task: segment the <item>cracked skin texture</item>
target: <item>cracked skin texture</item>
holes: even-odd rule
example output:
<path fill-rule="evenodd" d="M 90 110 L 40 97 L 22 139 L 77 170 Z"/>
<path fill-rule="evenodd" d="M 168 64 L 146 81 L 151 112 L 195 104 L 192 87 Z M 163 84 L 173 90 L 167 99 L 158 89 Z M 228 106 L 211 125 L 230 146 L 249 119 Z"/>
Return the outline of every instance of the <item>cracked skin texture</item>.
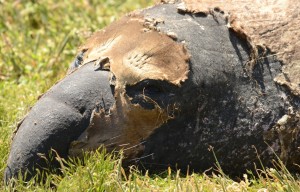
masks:
<path fill-rule="evenodd" d="M 215 160 L 208 148 L 214 147 L 214 151 L 224 171 L 236 175 L 252 168 L 255 161 L 258 166 L 257 154 L 265 166 L 272 166 L 272 160 L 276 158 L 273 151 L 281 156 L 289 169 L 300 161 L 299 148 L 300 142 L 299 99 L 284 87 L 277 84 L 273 80 L 281 71 L 281 62 L 272 56 L 273 52 L 267 52 L 264 57 L 259 58 L 253 69 L 251 78 L 245 74 L 245 65 L 249 60 L 249 44 L 241 37 L 246 34 L 243 28 L 229 30 L 224 15 L 217 9 L 206 14 L 178 13 L 175 4 L 161 4 L 127 16 L 96 34 L 81 48 L 82 52 L 74 62 L 82 65 L 41 98 L 21 125 L 14 139 L 5 175 L 7 179 L 17 174 L 19 170 L 29 170 L 31 165 L 39 164 L 37 153 L 46 153 L 52 148 L 56 149 L 63 158 L 70 154 L 77 155 L 82 149 L 93 150 L 103 144 L 110 150 L 123 148 L 130 164 L 138 162 L 151 171 L 165 170 L 169 166 L 183 170 L 188 166 L 195 171 L 204 171 L 212 167 Z M 164 91 L 152 89 L 147 94 L 147 84 L 152 81 L 163 88 L 170 87 Z M 93 70 L 93 62 L 99 71 Z M 36 119 L 40 121 L 34 127 Z M 291 63 L 284 63 L 288 68 Z M 98 101 L 103 105 L 97 106 Z M 293 72 L 295 76 L 300 73 Z M 41 163 L 41 167 L 47 166 Z M 149 18 L 144 19 L 141 15 Z"/>
<path fill-rule="evenodd" d="M 288 87 L 294 95 L 300 96 L 300 13 L 300 1 L 288 0 L 256 0 L 252 1 L 236 0 L 182 0 L 180 6 L 177 7 L 182 11 L 194 13 L 202 13 L 209 14 L 213 9 L 223 11 L 228 20 L 228 27 L 235 31 L 236 33 L 245 38 L 254 45 L 258 45 L 269 48 L 278 59 L 282 61 L 285 65 L 283 68 L 283 73 L 279 74 L 274 80 L 280 84 Z M 161 1 L 164 2 L 171 2 L 169 1 Z"/>
<path fill-rule="evenodd" d="M 203 161 L 204 158 L 208 162 L 215 162 L 206 151 L 210 144 L 216 147 L 216 151 L 225 170 L 229 171 L 234 163 L 235 173 L 250 167 L 256 159 L 256 149 L 262 156 L 262 161 L 268 166 L 273 155 L 270 149 L 266 146 L 265 141 L 271 144 L 284 161 L 291 165 L 299 158 L 295 148 L 298 136 L 299 122 L 296 118 L 292 127 L 287 124 L 279 127 L 276 122 L 284 112 L 285 105 L 281 101 L 269 107 L 269 104 L 280 98 L 280 94 L 284 95 L 283 90 L 274 88 L 273 75 L 278 75 L 278 61 L 272 61 L 267 58 L 256 58 L 261 64 L 253 68 L 253 79 L 260 88 L 248 87 L 254 82 L 249 81 L 245 82 L 241 81 L 239 64 L 231 61 L 232 68 L 221 64 L 222 59 L 228 61 L 225 57 L 219 60 L 214 54 L 209 56 L 213 62 L 209 61 L 205 65 L 206 57 L 195 62 L 196 57 L 207 52 L 193 52 L 191 47 L 188 48 L 192 56 L 192 67 L 193 75 L 188 74 L 189 68 L 187 64 L 189 57 L 183 45 L 176 42 L 164 34 L 171 32 L 178 36 L 179 41 L 187 39 L 176 32 L 177 28 L 182 28 L 184 24 L 172 25 L 174 31 L 163 30 L 164 21 L 155 28 L 146 29 L 143 17 L 134 14 L 126 17 L 94 35 L 81 49 L 86 51 L 83 63 L 96 62 L 104 58 L 108 58 L 111 73 L 115 75 L 115 103 L 108 116 L 104 111 L 94 112 L 90 125 L 77 141 L 73 142 L 69 152 L 73 155 L 78 155 L 82 149 L 93 150 L 103 144 L 110 150 L 123 148 L 128 160 L 152 156 L 153 161 L 146 158 L 143 162 L 150 169 L 157 169 L 156 163 L 163 165 L 170 164 L 181 164 L 183 169 L 186 164 L 191 164 L 196 170 L 211 166 Z M 147 79 L 164 80 L 178 87 L 196 86 L 193 94 L 202 99 L 192 98 L 183 106 L 190 109 L 181 110 L 190 115 L 181 115 L 181 117 L 169 118 L 167 110 L 154 103 L 155 108 L 151 110 L 145 109 L 139 105 L 131 103 L 132 99 L 126 93 L 125 85 L 133 85 Z M 220 53 L 224 50 L 229 55 L 234 55 L 229 48 L 231 45 L 221 42 L 227 38 L 223 35 L 220 41 L 215 36 L 213 31 L 209 41 L 217 41 L 216 46 L 225 46 L 225 49 L 216 49 L 208 45 L 201 45 L 200 51 L 207 50 Z M 232 20 L 230 23 L 235 35 L 251 43 L 256 41 L 249 37 L 245 29 Z M 222 26 L 224 15 L 214 11 L 208 11 L 206 17 L 213 17 L 217 28 Z M 213 83 L 209 87 L 212 93 L 205 93 L 209 90 L 199 88 L 200 81 Z M 207 24 L 195 23 L 201 26 L 199 31 L 215 26 L 211 23 Z M 272 63 L 274 69 L 267 75 L 265 62 Z M 244 63 L 248 59 L 243 52 L 248 50 L 239 50 Z M 184 155 L 187 158 L 182 158 L 175 154 L 175 150 Z M 194 21 L 189 18 L 182 16 L 186 23 Z M 188 127 L 195 127 L 199 132 L 192 131 Z M 186 46 L 195 45 L 187 40 Z M 192 85 L 194 77 L 198 85 Z M 230 37 L 230 41 L 235 42 L 234 38 Z M 181 97 L 190 98 L 189 94 Z M 162 19 L 167 23 L 168 18 Z M 145 12 L 149 11 L 151 16 L 151 8 Z M 200 70 L 196 71 L 199 64 Z M 219 90 L 214 90 L 214 85 Z M 166 146 L 159 147 L 162 143 Z M 257 148 L 252 150 L 252 145 Z M 234 71 L 235 75 L 229 75 Z M 223 72 L 219 73 L 220 67 Z M 209 79 L 212 73 L 213 78 Z M 235 45 L 237 50 L 239 45 Z M 288 103 L 292 101 L 284 101 Z"/>
<path fill-rule="evenodd" d="M 137 15 L 130 16 L 126 16 L 105 29 L 94 34 L 81 49 L 85 51 L 85 57 L 83 61 L 83 65 L 90 62 L 96 62 L 104 58 L 108 58 L 108 69 L 115 77 L 115 104 L 111 109 L 108 115 L 102 110 L 98 112 L 94 112 L 90 125 L 77 141 L 73 142 L 69 151 L 71 155 L 79 155 L 84 150 L 96 150 L 102 143 L 110 150 L 124 148 L 124 153 L 127 158 L 137 157 L 138 152 L 144 148 L 139 144 L 145 139 L 157 128 L 171 118 L 168 114 L 167 109 L 162 108 L 154 101 L 149 101 L 155 105 L 154 109 L 145 109 L 139 105 L 131 103 L 131 98 L 126 95 L 125 87 L 129 85 L 134 85 L 139 82 L 148 79 L 166 81 L 178 87 L 187 79 L 189 70 L 188 62 L 190 57 L 183 44 L 178 43 L 168 36 L 153 29 L 148 29 L 143 18 Z"/>
<path fill-rule="evenodd" d="M 233 164 L 235 173 L 252 166 L 257 157 L 256 150 L 262 155 L 262 160 L 265 165 L 270 165 L 273 154 L 264 142 L 269 141 L 276 149 L 276 153 L 280 153 L 283 158 L 290 156 L 286 161 L 290 165 L 298 159 L 297 151 L 291 146 L 298 144 L 298 126 L 294 126 L 291 130 L 293 137 L 290 142 L 286 142 L 290 136 L 288 128 L 276 126 L 276 122 L 286 110 L 284 102 L 278 102 L 280 94 L 285 95 L 283 90 L 274 86 L 273 77 L 279 73 L 279 62 L 270 60 L 266 58 L 257 58 L 260 64 L 253 68 L 253 79 L 257 83 L 244 79 L 241 64 L 249 59 L 246 46 L 243 41 L 236 39 L 235 35 L 245 40 L 245 32 L 238 34 L 239 30 L 233 30 L 234 33 L 227 34 L 223 15 L 218 12 L 209 12 L 203 20 L 192 15 L 181 15 L 175 16 L 168 12 L 160 14 L 150 8 L 142 13 L 153 17 L 163 21 L 150 30 L 146 26 L 141 16 L 135 15 L 128 16 L 115 23 L 111 26 L 95 34 L 81 49 L 86 51 L 83 63 L 94 62 L 105 59 L 111 73 L 115 75 L 115 104 L 108 115 L 103 111 L 94 112 L 90 125 L 77 141 L 73 142 L 69 152 L 73 155 L 78 155 L 82 149 L 93 150 L 103 144 L 110 150 L 123 148 L 127 159 L 146 159 L 140 161 L 148 168 L 152 170 L 159 169 L 156 165 L 179 164 L 183 170 L 188 163 L 196 170 L 209 168 L 214 160 L 207 151 L 209 145 L 216 147 L 216 152 L 224 169 L 230 172 Z M 132 103 L 132 99 L 126 93 L 126 86 L 136 84 L 146 79 L 163 80 L 183 89 L 181 105 L 182 112 L 178 117 L 170 118 L 166 109 L 161 107 L 154 102 L 154 109 L 145 109 L 140 105 Z M 176 42 L 167 36 L 168 32 L 175 34 L 179 42 L 185 39 L 191 58 L 190 70 L 187 64 L 189 57 L 183 45 Z M 186 34 L 195 34 L 195 31 L 201 34 L 197 43 Z M 176 6 L 167 6 L 156 9 L 161 11 L 170 10 Z M 228 60 L 229 56 L 239 57 L 240 63 L 235 60 Z M 270 64 L 272 69 L 267 73 L 267 69 Z M 144 157 L 152 156 L 152 160 Z M 189 127 L 196 127 L 195 130 Z M 159 49 L 154 48 L 159 45 Z M 187 72 L 192 69 L 192 73 Z M 256 147 L 254 151 L 252 145 Z"/>
<path fill-rule="evenodd" d="M 176 43 L 169 37 L 154 30 L 150 30 L 145 33 L 144 19 L 137 15 L 130 16 L 126 16 L 103 30 L 96 33 L 88 40 L 86 44 L 81 47 L 82 50 L 87 50 L 83 64 L 96 60 L 104 56 L 108 57 L 110 61 L 110 71 L 116 76 L 118 88 L 127 84 L 132 85 L 142 80 L 147 79 L 165 80 L 179 86 L 181 82 L 186 81 L 189 70 L 188 62 L 189 56 L 183 44 Z"/>

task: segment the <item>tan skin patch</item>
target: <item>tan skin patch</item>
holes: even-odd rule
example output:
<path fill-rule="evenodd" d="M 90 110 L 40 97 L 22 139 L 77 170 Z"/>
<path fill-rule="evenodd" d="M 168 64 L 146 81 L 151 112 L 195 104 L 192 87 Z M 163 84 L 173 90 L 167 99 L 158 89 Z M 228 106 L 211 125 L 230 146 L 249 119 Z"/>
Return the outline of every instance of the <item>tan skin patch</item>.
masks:
<path fill-rule="evenodd" d="M 154 100 L 145 96 L 144 100 L 153 104 L 154 109 L 146 109 L 137 104 L 133 104 L 130 97 L 126 93 L 126 86 L 134 85 L 137 83 L 146 79 L 157 80 L 163 80 L 178 87 L 187 79 L 189 70 L 189 56 L 184 46 L 176 42 L 165 34 L 160 33 L 154 29 L 145 30 L 144 20 L 138 16 L 124 17 L 124 18 L 92 36 L 85 45 L 80 48 L 86 50 L 85 57 L 83 64 L 90 62 L 95 62 L 96 66 L 101 68 L 101 58 L 105 58 L 106 63 L 109 63 L 110 70 L 116 79 L 114 83 L 115 87 L 115 103 L 108 115 L 102 110 L 93 112 L 91 122 L 89 126 L 83 134 L 75 141 L 71 145 L 69 151 L 70 155 L 80 155 L 83 150 L 94 150 L 103 145 L 110 151 L 115 150 L 124 149 L 124 153 L 127 158 L 134 158 L 143 148 L 141 144 L 148 137 L 152 134 L 154 130 L 162 125 L 172 118 L 168 113 L 172 105 L 162 109 Z"/>
<path fill-rule="evenodd" d="M 184 45 L 177 43 L 171 38 L 154 30 L 144 32 L 143 19 L 136 17 L 124 17 L 124 18 L 92 36 L 85 45 L 80 48 L 83 50 L 87 50 L 83 64 L 93 61 L 95 61 L 104 56 L 109 58 L 110 62 L 110 69 L 119 81 L 123 84 L 127 84 L 132 85 L 144 79 L 151 79 L 164 80 L 180 86 L 181 82 L 186 81 L 189 70 L 188 62 L 189 56 L 184 46 Z"/>
<path fill-rule="evenodd" d="M 111 114 L 106 116 L 103 110 L 98 113 L 94 113 L 89 127 L 83 135 L 84 138 L 79 139 L 80 142 L 73 142 L 70 151 L 70 155 L 80 155 L 82 150 L 96 150 L 100 145 L 104 145 L 108 151 L 124 149 L 125 158 L 134 158 L 143 147 L 141 145 L 143 140 L 150 136 L 154 129 L 160 126 L 170 118 L 166 112 L 157 106 L 153 110 L 148 110 L 143 108 L 137 104 L 132 104 L 127 96 L 123 94 L 119 94 L 116 99 L 116 103 L 111 110 Z"/>

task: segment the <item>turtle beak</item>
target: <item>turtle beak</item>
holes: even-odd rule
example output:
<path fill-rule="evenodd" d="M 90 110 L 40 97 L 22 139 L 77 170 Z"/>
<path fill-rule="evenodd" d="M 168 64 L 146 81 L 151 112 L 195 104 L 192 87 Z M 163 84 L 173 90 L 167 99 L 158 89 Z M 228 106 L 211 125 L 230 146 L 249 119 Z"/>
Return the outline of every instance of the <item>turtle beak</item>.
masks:
<path fill-rule="evenodd" d="M 87 63 L 70 74 L 51 88 L 48 92 L 44 94 L 32 108 L 20 125 L 13 139 L 4 176 L 5 182 L 8 182 L 11 178 L 16 177 L 20 172 L 23 176 L 26 172 L 27 178 L 23 178 L 27 180 L 34 176 L 37 169 L 45 168 L 50 160 L 48 155 L 51 150 L 55 150 L 60 157 L 67 157 L 70 143 L 78 138 L 81 134 L 89 125 L 92 112 L 95 107 L 101 107 L 107 110 L 113 105 L 114 99 L 109 82 L 109 72 L 101 70 L 95 71 L 93 63 Z M 40 157 L 43 154 L 47 158 Z"/>

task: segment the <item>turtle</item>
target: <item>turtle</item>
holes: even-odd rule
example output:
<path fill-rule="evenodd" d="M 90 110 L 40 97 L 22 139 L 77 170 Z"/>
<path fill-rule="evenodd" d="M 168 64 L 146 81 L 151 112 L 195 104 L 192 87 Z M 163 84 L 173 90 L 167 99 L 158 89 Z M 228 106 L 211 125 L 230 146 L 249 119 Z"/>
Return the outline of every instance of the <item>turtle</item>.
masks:
<path fill-rule="evenodd" d="M 273 160 L 279 158 L 289 170 L 298 171 L 297 163 L 300 159 L 299 147 L 300 113 L 300 85 L 299 42 L 299 14 L 295 14 L 300 3 L 289 0 L 281 0 L 262 4 L 237 0 L 226 1 L 192 0 L 169 1 L 165 0 L 151 7 L 132 12 L 92 35 L 81 47 L 66 76 L 46 92 L 37 102 L 19 125 L 13 138 L 4 179 L 8 181 L 20 173 L 27 173 L 28 179 L 36 174 L 36 170 L 48 167 L 49 163 L 55 167 L 57 162 L 49 160 L 49 152 L 53 150 L 62 158 L 82 156 L 83 152 L 96 150 L 103 147 L 109 152 L 122 150 L 124 154 L 123 165 L 138 165 L 152 172 L 162 171 L 169 167 L 183 170 L 204 171 L 213 167 L 216 159 L 226 174 L 237 175 L 255 169 L 255 164 L 273 167 Z"/>

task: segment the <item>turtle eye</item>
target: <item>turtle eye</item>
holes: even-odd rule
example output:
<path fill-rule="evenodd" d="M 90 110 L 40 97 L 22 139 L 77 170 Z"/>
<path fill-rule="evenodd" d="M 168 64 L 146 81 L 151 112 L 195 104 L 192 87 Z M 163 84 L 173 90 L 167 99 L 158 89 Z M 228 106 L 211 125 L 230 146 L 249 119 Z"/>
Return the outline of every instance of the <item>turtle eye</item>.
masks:
<path fill-rule="evenodd" d="M 164 92 L 161 86 L 153 84 L 150 84 L 146 85 L 143 89 L 143 93 L 148 94 L 146 95 L 151 94 L 149 95 L 154 94 L 159 94 L 163 92 Z"/>
<path fill-rule="evenodd" d="M 168 89 L 168 83 L 163 81 L 156 80 L 150 79 L 146 79 L 134 85 L 128 86 L 126 88 L 126 93 L 130 98 L 131 96 L 131 102 L 140 104 L 143 108 L 150 109 L 151 109 L 155 108 L 155 104 L 157 104 L 161 106 L 163 106 L 163 104 L 169 103 L 169 94 L 168 94 L 171 90 Z"/>

